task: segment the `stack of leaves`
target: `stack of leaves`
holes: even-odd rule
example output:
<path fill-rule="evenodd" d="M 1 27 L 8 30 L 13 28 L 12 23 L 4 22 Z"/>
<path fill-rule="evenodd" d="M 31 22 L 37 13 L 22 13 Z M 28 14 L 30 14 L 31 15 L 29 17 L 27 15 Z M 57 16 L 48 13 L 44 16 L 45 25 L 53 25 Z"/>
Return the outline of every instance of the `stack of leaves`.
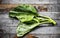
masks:
<path fill-rule="evenodd" d="M 25 4 L 18 6 L 11 10 L 9 14 L 10 17 L 15 17 L 19 20 L 19 24 L 18 24 L 16 32 L 17 32 L 17 36 L 20 37 L 31 31 L 31 30 L 37 26 L 40 26 L 40 24 L 52 24 L 56 25 L 56 22 L 49 17 L 45 16 L 42 16 L 38 14 L 36 9 L 31 5 L 28 5 Z"/>

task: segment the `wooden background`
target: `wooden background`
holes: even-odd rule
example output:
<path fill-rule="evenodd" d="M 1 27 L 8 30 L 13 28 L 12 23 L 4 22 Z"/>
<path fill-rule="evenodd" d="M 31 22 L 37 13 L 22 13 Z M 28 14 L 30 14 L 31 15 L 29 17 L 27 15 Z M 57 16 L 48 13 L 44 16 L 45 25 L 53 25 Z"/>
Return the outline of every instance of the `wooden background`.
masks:
<path fill-rule="evenodd" d="M 39 14 L 44 15 L 51 17 L 53 19 L 57 22 L 57 26 L 51 27 L 51 26 L 50 27 L 40 27 L 36 29 L 28 34 L 32 34 L 32 36 L 38 37 L 38 38 L 60 38 L 60 1 L 59 0 L 48 0 L 49 1 L 45 0 L 45 3 L 43 2 L 44 5 L 46 3 L 46 5 L 48 7 L 48 11 L 47 12 L 39 12 Z M 17 27 L 17 23 L 19 22 L 17 20 L 9 18 L 8 13 L 9 13 L 8 11 L 9 11 L 11 8 L 16 7 L 17 5 L 22 4 L 20 3 L 21 1 L 20 0 L 2 0 L 2 2 L 3 4 L 0 4 L 0 29 L 3 29 L 4 32 L 4 34 L 3 34 L 3 38 L 15 38 L 16 37 L 16 27 Z M 42 3 L 40 2 L 40 3 L 38 3 L 38 5 L 35 3 L 34 4 L 36 4 L 36 6 L 42 5 Z M 27 36 L 23 38 L 29 38 Z M 46 24 L 44 24 L 45 26 Z M 31 4 L 31 3 L 28 3 Z M 18 1 L 16 2 L 16 1 Z M 30 35 L 29 36 L 30 37 Z M 40 0 L 41 1 L 41 0 Z M 38 1 L 37 1 L 38 2 Z M 23 3 L 23 2 L 22 2 Z M 47 3 L 46 2 L 47 2 Z M 7 11 L 6 11 L 7 10 Z"/>

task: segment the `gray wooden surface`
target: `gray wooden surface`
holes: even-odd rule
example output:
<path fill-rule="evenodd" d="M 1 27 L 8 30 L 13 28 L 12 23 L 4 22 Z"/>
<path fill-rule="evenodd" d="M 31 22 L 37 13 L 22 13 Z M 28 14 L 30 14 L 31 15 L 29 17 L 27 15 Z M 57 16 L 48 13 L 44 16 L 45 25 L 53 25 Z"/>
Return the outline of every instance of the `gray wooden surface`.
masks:
<path fill-rule="evenodd" d="M 39 38 L 60 38 L 60 37 L 59 33 L 58 35 L 46 34 L 40 34 L 36 35 L 38 34 L 32 34 L 35 36 Z M 14 38 L 15 34 L 4 34 L 4 37 L 2 38 Z M 26 38 L 25 36 L 24 38 Z"/>
<path fill-rule="evenodd" d="M 29 3 L 29 4 L 32 4 L 33 3 L 35 4 L 37 3 L 38 4 L 39 2 L 43 2 L 44 5 L 44 2 L 46 3 L 47 2 L 47 3 L 56 4 L 57 3 L 57 0 L 3 0 L 3 2 L 2 3 L 8 3 L 11 4 L 12 3 L 12 4 L 19 4 L 19 3 Z M 37 3 L 38 2 L 38 3 Z M 42 4 L 42 3 L 41 4 Z"/>
<path fill-rule="evenodd" d="M 57 22 L 57 26 L 54 27 L 40 27 L 30 32 L 30 34 L 34 34 L 36 37 L 39 37 L 39 38 L 60 38 L 60 0 L 35 0 L 33 1 L 33 0 L 28 0 L 29 2 L 26 2 L 27 0 L 2 0 L 2 2 L 3 4 L 20 4 L 20 3 L 24 3 L 25 2 L 25 3 L 30 3 L 31 4 L 31 3 L 34 3 L 35 4 L 40 1 L 40 3 L 37 4 L 42 4 L 42 1 L 44 5 L 47 2 L 47 4 L 49 4 L 49 5 L 46 6 L 48 7 L 48 12 L 40 12 L 39 14 L 44 15 L 51 17 L 53 19 Z M 16 34 L 16 29 L 18 24 L 18 21 L 14 19 L 11 18 L 9 18 L 9 16 L 8 16 L 8 12 L 0 12 L 0 29 L 3 29 L 4 30 L 4 38 L 13 38 L 15 35 Z M 35 1 L 35 3 L 34 2 Z M 46 2 L 44 3 L 44 2 Z M 50 4 L 52 4 L 50 5 Z M 44 24 L 45 25 L 45 24 Z"/>
<path fill-rule="evenodd" d="M 60 12 L 51 12 L 47 13 L 43 12 L 44 13 L 40 12 L 41 15 L 45 15 L 49 16 L 57 22 L 57 26 L 53 27 L 39 27 L 30 32 L 30 34 L 36 34 L 34 35 L 40 38 L 48 38 L 46 37 L 50 38 L 51 37 L 49 36 L 53 36 L 51 38 L 53 37 L 57 38 L 55 37 L 57 36 L 58 38 L 58 34 L 60 34 L 60 22 L 59 18 L 60 20 L 59 14 Z M 9 18 L 8 12 L 0 12 L 0 25 L 1 29 L 5 30 L 4 31 L 4 34 L 7 34 L 3 37 L 6 38 L 6 37 L 8 38 L 12 37 L 10 38 L 14 37 L 15 33 L 16 35 L 16 29 L 18 24 L 18 20 L 12 19 L 14 18 Z M 51 15 L 51 13 L 52 13 L 52 14 Z M 57 17 L 57 15 L 58 15 L 58 16 Z M 44 23 L 44 25 L 45 25 L 45 24 Z M 51 34 L 52 34 L 53 35 L 51 35 Z M 43 35 L 43 36 L 42 37 L 42 35 Z"/>

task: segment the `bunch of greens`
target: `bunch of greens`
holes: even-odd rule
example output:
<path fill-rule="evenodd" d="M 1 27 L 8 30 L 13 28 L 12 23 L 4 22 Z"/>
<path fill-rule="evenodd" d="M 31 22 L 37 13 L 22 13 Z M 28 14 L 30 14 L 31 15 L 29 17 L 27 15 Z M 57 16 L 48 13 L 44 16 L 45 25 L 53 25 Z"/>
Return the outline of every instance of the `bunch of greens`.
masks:
<path fill-rule="evenodd" d="M 17 27 L 16 33 L 17 31 L 17 36 L 20 37 L 31 31 L 31 30 L 37 26 L 39 26 L 41 24 L 52 24 L 56 25 L 56 22 L 49 17 L 45 16 L 42 16 L 37 13 L 37 11 L 33 6 L 24 4 L 19 6 L 18 6 L 11 10 L 9 14 L 10 17 L 15 17 L 20 21 Z"/>

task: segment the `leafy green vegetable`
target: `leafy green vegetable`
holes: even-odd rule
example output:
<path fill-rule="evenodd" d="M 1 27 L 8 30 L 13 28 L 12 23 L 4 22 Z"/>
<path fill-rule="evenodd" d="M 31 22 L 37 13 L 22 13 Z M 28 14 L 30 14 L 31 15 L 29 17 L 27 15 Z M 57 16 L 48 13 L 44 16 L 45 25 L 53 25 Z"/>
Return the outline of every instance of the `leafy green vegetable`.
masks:
<path fill-rule="evenodd" d="M 13 10 L 23 12 L 23 11 L 26 12 L 31 12 L 36 13 L 37 12 L 35 8 L 33 6 L 24 4 L 25 5 L 21 5 L 13 9 Z"/>
<path fill-rule="evenodd" d="M 24 35 L 29 32 L 35 27 L 39 25 L 40 24 L 35 21 L 31 21 L 31 22 L 27 24 L 28 23 L 20 23 L 17 28 L 16 33 L 17 31 L 17 36 L 19 37 Z"/>
<path fill-rule="evenodd" d="M 19 6 L 18 6 L 11 10 L 9 14 L 10 17 L 16 17 L 20 22 L 18 25 L 16 32 L 17 32 L 17 36 L 20 37 L 31 31 L 31 30 L 37 26 L 39 26 L 41 24 L 48 24 L 52 23 L 52 24 L 56 25 L 56 22 L 49 17 L 45 16 L 42 16 L 37 13 L 37 11 L 33 6 L 24 4 Z"/>

